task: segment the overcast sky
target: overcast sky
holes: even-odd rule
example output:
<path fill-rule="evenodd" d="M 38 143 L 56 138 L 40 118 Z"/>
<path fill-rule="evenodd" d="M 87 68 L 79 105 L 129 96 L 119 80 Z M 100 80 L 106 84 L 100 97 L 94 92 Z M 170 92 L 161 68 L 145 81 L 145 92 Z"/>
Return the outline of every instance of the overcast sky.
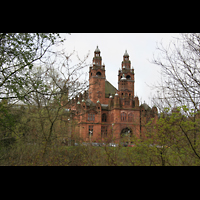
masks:
<path fill-rule="evenodd" d="M 114 86 L 118 89 L 118 73 L 119 67 L 121 70 L 121 63 L 126 49 L 128 53 L 130 60 L 135 72 L 135 94 L 140 98 L 140 104 L 144 102 L 144 101 L 152 107 L 150 98 L 155 92 L 150 89 L 147 85 L 152 85 L 159 81 L 160 81 L 160 67 L 149 62 L 148 60 L 152 60 L 153 54 L 157 55 L 156 46 L 156 42 L 160 42 L 162 40 L 164 44 L 168 44 L 173 38 L 178 36 L 180 34 L 170 33 L 72 33 L 66 36 L 65 47 L 68 54 L 74 50 L 75 50 L 82 59 L 89 51 L 90 53 L 87 62 L 91 64 L 97 44 L 101 52 L 102 61 L 105 65 L 106 73 L 106 79 Z M 89 71 L 88 67 L 85 71 Z M 74 62 L 76 62 L 75 59 L 74 57 Z"/>

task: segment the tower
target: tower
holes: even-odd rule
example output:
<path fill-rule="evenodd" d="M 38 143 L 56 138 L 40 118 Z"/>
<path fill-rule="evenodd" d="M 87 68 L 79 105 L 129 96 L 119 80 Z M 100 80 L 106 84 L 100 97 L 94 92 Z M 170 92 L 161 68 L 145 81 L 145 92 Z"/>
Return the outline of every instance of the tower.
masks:
<path fill-rule="evenodd" d="M 123 56 L 123 60 L 121 66 L 121 70 L 119 70 L 118 77 L 118 89 L 120 98 L 124 98 L 128 97 L 130 98 L 134 98 L 134 69 L 131 69 L 131 61 L 129 59 L 129 55 L 126 50 Z"/>
<path fill-rule="evenodd" d="M 98 47 L 98 45 L 94 52 L 93 63 L 91 67 L 90 65 L 89 74 L 89 97 L 91 101 L 95 103 L 99 100 L 101 104 L 102 103 L 103 103 L 105 99 L 105 65 L 102 65 L 102 59 L 100 55 L 101 53 Z"/>

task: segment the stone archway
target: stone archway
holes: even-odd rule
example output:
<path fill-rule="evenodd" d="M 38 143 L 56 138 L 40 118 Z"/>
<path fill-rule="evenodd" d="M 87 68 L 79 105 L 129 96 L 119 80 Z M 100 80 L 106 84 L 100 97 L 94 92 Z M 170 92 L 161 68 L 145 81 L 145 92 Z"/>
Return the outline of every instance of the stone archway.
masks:
<path fill-rule="evenodd" d="M 123 145 L 127 145 L 133 143 L 132 139 L 131 139 L 133 134 L 132 129 L 127 127 L 125 128 L 123 128 L 120 134 L 120 143 Z"/>

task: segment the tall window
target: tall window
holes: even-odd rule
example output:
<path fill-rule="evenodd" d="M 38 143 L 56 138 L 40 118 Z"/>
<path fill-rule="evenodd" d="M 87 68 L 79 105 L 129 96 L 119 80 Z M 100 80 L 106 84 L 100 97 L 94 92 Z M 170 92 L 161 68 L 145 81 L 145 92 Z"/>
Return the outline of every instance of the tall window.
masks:
<path fill-rule="evenodd" d="M 107 136 L 107 126 L 102 126 L 101 129 L 101 137 Z"/>
<path fill-rule="evenodd" d="M 89 126 L 89 133 L 88 131 L 89 135 L 90 137 L 90 135 L 93 136 L 93 126 Z"/>
<path fill-rule="evenodd" d="M 95 119 L 95 114 L 88 113 L 88 121 L 94 121 Z"/>
<path fill-rule="evenodd" d="M 129 114 L 128 115 L 128 122 L 132 122 L 133 120 L 133 114 L 131 113 Z"/>
<path fill-rule="evenodd" d="M 111 122 L 114 122 L 114 116 L 112 112 L 111 116 L 110 120 L 111 118 Z"/>
<path fill-rule="evenodd" d="M 127 117 L 126 113 L 122 112 L 124 113 L 121 113 L 121 121 L 126 121 Z"/>
<path fill-rule="evenodd" d="M 107 121 L 107 117 L 105 113 L 103 113 L 102 116 L 102 122 L 106 122 Z"/>

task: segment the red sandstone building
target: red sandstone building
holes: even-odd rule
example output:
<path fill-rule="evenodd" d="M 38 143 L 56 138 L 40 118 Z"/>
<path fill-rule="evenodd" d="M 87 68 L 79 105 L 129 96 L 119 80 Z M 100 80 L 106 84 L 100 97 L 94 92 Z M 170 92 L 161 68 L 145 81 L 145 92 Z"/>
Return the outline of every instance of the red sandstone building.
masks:
<path fill-rule="evenodd" d="M 99 51 L 98 45 L 94 52 L 93 63 L 89 68 L 89 90 L 80 95 L 70 102 L 70 108 L 72 112 L 76 113 L 74 119 L 76 122 L 76 127 L 73 131 L 74 135 L 75 135 L 87 142 L 110 142 L 119 143 L 124 138 L 126 138 L 127 142 L 131 142 L 130 137 L 135 136 L 139 138 L 145 138 L 145 134 L 143 129 L 145 124 L 152 118 L 157 119 L 157 111 L 156 107 L 150 108 L 146 103 L 139 105 L 138 97 L 134 93 L 134 86 L 135 82 L 134 75 L 134 70 L 131 65 L 127 51 L 125 51 L 121 65 L 121 68 L 118 72 L 118 90 L 111 83 L 106 80 L 105 65 L 102 65 L 102 59 L 100 49 Z"/>

